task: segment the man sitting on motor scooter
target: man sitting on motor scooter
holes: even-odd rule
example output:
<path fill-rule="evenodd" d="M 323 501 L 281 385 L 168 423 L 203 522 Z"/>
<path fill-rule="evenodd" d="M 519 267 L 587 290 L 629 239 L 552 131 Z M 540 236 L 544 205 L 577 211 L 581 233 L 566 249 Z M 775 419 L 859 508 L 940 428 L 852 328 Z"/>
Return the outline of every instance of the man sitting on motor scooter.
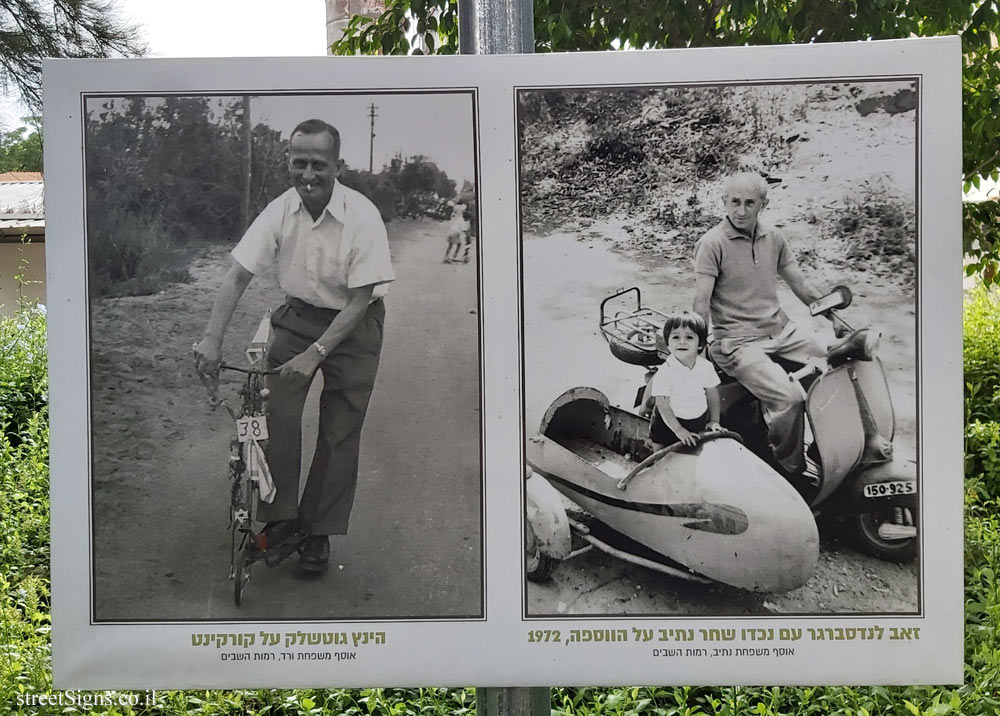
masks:
<path fill-rule="evenodd" d="M 707 325 L 702 317 L 697 314 L 686 311 L 668 318 L 663 327 L 663 336 L 669 352 L 664 364 L 658 369 L 650 384 L 650 394 L 654 402 L 650 428 L 650 439 L 666 446 L 678 442 L 690 447 L 697 443 L 697 433 L 707 429 L 719 429 L 720 403 L 717 387 L 720 381 L 711 363 L 699 355 L 707 341 Z"/>
<path fill-rule="evenodd" d="M 813 336 L 793 323 L 781 308 L 777 293 L 777 277 L 781 277 L 800 301 L 809 304 L 822 296 L 802 274 L 784 232 L 759 220 L 759 214 L 767 204 L 767 183 L 758 173 L 746 172 L 733 175 L 724 183 L 722 201 L 726 217 L 699 239 L 695 253 L 696 293 L 693 309 L 705 320 L 711 319 L 714 338 L 709 347 L 710 356 L 723 371 L 737 380 L 761 401 L 768 430 L 768 440 L 776 460 L 789 475 L 800 475 L 805 469 L 803 441 L 804 423 L 804 404 L 801 389 L 771 357 L 776 356 L 801 363 L 826 353 Z"/>

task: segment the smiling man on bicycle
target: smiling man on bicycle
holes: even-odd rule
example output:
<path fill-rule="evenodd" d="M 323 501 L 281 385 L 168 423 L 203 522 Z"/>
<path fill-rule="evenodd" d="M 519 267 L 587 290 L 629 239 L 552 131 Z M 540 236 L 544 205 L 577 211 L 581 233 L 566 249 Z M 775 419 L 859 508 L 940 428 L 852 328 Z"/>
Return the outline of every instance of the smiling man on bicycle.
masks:
<path fill-rule="evenodd" d="M 254 276 L 277 260 L 280 285 L 288 299 L 271 314 L 274 336 L 266 362 L 280 374 L 268 380 L 270 414 L 267 459 L 278 492 L 272 503 L 260 503 L 260 517 L 268 523 L 257 539 L 257 546 L 270 566 L 299 550 L 302 569 L 323 573 L 329 562 L 329 535 L 346 534 L 357 482 L 361 430 L 378 369 L 383 333 L 385 310 L 382 298 L 394 277 L 385 226 L 374 203 L 336 180 L 343 168 L 338 129 L 314 118 L 297 125 L 289 140 L 289 171 L 294 186 L 269 203 L 251 225 L 231 254 L 234 260 L 219 289 L 203 339 L 194 348 L 199 371 L 218 375 L 224 334 L 242 294 Z M 300 501 L 298 486 L 301 462 L 301 421 L 305 398 L 317 369 L 323 373 L 317 446 Z"/>

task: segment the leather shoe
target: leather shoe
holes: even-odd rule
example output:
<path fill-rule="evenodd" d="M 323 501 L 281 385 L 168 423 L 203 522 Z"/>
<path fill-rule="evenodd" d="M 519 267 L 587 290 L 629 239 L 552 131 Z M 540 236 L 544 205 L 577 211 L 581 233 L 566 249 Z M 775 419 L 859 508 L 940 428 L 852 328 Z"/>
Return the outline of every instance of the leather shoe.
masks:
<path fill-rule="evenodd" d="M 299 548 L 300 555 L 299 566 L 304 570 L 312 572 L 324 572 L 328 566 L 330 553 L 329 538 L 325 535 L 309 535 L 301 544 Z"/>
<path fill-rule="evenodd" d="M 250 552 L 251 561 L 263 559 L 268 567 L 274 567 L 297 550 L 304 536 L 296 519 L 281 521 L 268 523 L 261 532 L 253 536 Z"/>

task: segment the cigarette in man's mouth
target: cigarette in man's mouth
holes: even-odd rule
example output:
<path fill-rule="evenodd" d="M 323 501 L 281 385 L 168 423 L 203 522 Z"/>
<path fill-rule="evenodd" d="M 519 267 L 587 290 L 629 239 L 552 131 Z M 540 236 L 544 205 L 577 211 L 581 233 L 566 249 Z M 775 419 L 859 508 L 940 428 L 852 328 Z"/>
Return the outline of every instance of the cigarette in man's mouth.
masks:
<path fill-rule="evenodd" d="M 312 185 L 311 183 L 307 183 L 306 186 L 307 191 L 311 191 L 312 189 Z"/>

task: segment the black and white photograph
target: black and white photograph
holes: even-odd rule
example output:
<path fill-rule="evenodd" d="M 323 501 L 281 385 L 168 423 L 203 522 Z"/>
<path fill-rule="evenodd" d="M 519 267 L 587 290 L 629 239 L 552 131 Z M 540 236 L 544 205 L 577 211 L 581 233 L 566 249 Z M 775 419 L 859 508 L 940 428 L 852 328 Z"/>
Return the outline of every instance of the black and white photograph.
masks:
<path fill-rule="evenodd" d="M 522 88 L 517 92 L 518 156 L 522 266 L 524 415 L 526 436 L 525 615 L 530 617 L 622 616 L 903 615 L 921 611 L 921 473 L 917 459 L 918 406 L 918 129 L 921 101 L 919 77 L 690 85 Z"/>
<path fill-rule="evenodd" d="M 477 172 L 474 92 L 426 92 L 289 94 L 120 94 L 83 97 L 90 398 L 92 587 L 94 622 L 251 620 L 478 619 L 485 616 Z"/>

